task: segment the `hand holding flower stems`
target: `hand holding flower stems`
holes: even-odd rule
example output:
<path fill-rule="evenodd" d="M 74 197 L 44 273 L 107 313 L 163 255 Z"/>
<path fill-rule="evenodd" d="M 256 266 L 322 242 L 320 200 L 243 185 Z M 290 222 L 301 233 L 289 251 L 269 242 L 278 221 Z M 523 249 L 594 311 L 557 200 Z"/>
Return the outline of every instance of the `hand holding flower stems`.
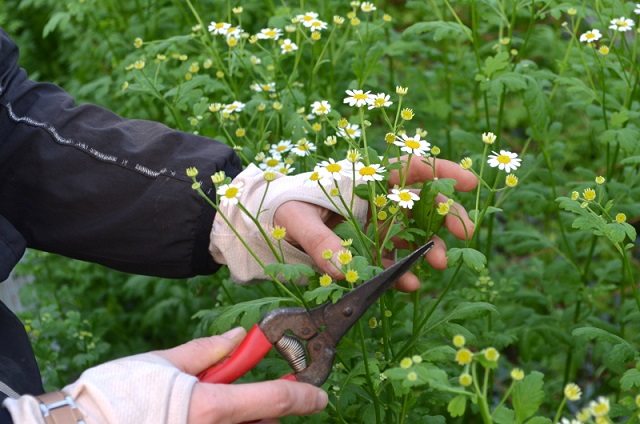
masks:
<path fill-rule="evenodd" d="M 276 211 L 274 217 L 274 225 L 286 228 L 288 241 L 304 250 L 322 270 L 337 278 L 344 278 L 333 265 L 322 257 L 322 253 L 328 249 L 338 252 L 341 248 L 341 239 L 331 230 L 344 219 L 339 215 L 319 206 L 299 201 L 292 201 L 282 204 Z M 406 179 L 405 184 L 410 185 L 437 178 L 451 178 L 456 180 L 456 190 L 471 191 L 477 186 L 477 179 L 471 172 L 464 170 L 457 164 L 448 160 L 429 158 L 425 161 L 421 160 L 407 161 L 408 156 L 404 156 L 400 159 L 406 163 L 401 172 L 392 171 L 389 181 L 390 188 L 400 184 L 401 175 Z M 462 206 L 455 204 L 451 208 L 456 210 L 459 217 L 452 214 L 446 214 L 444 225 L 453 235 L 461 239 L 470 238 L 473 232 L 473 224 Z M 441 238 L 434 236 L 435 247 L 427 254 L 427 259 L 434 268 L 443 269 L 447 267 L 446 247 Z M 407 273 L 395 284 L 399 290 L 409 292 L 419 289 L 419 281 L 413 273 Z M 397 248 L 408 248 L 408 243 L 401 239 L 394 239 L 394 243 Z M 383 265 L 388 266 L 395 261 L 383 258 Z M 447 202 L 445 196 L 439 196 L 436 202 Z"/>

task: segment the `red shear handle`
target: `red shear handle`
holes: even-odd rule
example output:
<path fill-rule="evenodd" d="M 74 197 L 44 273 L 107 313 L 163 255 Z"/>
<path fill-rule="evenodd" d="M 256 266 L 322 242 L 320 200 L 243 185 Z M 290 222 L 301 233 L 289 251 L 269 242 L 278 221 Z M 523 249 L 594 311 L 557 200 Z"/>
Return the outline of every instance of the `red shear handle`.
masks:
<path fill-rule="evenodd" d="M 251 329 L 245 338 L 231 354 L 227 358 L 204 371 L 197 376 L 201 382 L 211 383 L 230 384 L 245 374 L 251 369 L 268 353 L 272 345 L 256 323 Z"/>

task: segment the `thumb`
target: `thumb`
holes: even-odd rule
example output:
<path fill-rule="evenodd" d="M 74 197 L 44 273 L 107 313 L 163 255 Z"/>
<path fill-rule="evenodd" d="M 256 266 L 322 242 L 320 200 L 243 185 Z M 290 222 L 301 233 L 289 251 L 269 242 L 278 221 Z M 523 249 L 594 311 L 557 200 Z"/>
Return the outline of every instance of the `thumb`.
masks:
<path fill-rule="evenodd" d="M 246 330 L 241 327 L 237 327 L 221 335 L 196 339 L 190 341 L 182 345 L 167 350 L 152 352 L 163 357 L 171 362 L 180 370 L 191 375 L 196 375 L 228 356 L 239 343 L 243 340 L 246 335 Z"/>

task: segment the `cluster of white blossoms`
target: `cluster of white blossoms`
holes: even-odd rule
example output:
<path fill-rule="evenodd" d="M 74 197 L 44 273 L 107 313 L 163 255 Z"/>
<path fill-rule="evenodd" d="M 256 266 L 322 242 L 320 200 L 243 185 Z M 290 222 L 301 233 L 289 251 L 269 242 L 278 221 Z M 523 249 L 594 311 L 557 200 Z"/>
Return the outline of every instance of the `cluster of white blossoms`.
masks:
<path fill-rule="evenodd" d="M 383 93 L 373 94 L 369 91 L 364 92 L 364 90 L 355 89 L 353 90 L 346 90 L 348 97 L 345 98 L 343 102 L 353 107 L 359 107 L 368 106 L 369 110 L 376 108 L 389 107 L 394 103 L 390 101 L 390 95 Z"/>
<path fill-rule="evenodd" d="M 301 23 L 304 27 L 308 28 L 312 32 L 314 32 L 322 30 L 327 29 L 327 23 L 317 18 L 319 17 L 318 13 L 310 11 L 303 14 L 298 15 L 293 19 L 293 23 Z"/>
<path fill-rule="evenodd" d="M 608 28 L 614 31 L 622 32 L 626 32 L 631 30 L 635 26 L 635 22 L 632 19 L 621 16 L 621 17 L 610 20 L 610 24 Z M 591 29 L 580 35 L 579 41 L 589 44 L 599 40 L 604 36 L 598 29 Z M 636 4 L 636 7 L 633 12 L 636 14 L 640 14 L 640 4 Z"/>
<path fill-rule="evenodd" d="M 233 26 L 232 24 L 224 22 L 216 22 L 212 21 L 208 26 L 208 30 L 211 34 L 215 35 L 219 35 L 228 38 L 226 39 L 233 38 L 237 39 L 241 37 L 244 31 L 241 27 L 237 26 Z"/>

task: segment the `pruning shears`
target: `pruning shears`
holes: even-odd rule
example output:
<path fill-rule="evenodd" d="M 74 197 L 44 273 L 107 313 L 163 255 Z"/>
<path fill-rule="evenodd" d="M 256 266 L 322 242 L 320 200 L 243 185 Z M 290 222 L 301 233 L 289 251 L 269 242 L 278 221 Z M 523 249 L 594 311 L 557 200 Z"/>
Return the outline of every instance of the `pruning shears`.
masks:
<path fill-rule="evenodd" d="M 334 304 L 330 301 L 320 306 L 309 310 L 296 307 L 274 309 L 263 316 L 259 323 L 254 325 L 240 344 L 226 359 L 201 373 L 198 377 L 201 382 L 228 384 L 233 382 L 245 374 L 263 359 L 273 346 L 287 361 L 294 372 L 280 378 L 309 383 L 319 387 L 325 382 L 331 371 L 336 353 L 336 347 L 340 340 L 367 310 L 387 290 L 423 256 L 434 246 L 432 240 L 345 295 Z"/>

